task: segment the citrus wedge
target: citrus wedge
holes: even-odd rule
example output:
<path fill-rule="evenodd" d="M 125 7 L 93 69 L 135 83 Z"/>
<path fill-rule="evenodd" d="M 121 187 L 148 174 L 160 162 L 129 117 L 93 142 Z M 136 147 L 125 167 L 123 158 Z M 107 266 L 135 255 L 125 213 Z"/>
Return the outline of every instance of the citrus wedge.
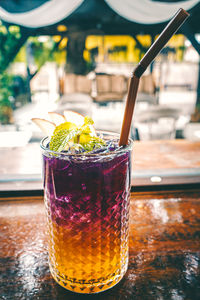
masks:
<path fill-rule="evenodd" d="M 38 118 L 31 118 L 32 122 L 36 124 L 41 130 L 45 135 L 51 136 L 53 133 L 56 127 L 55 123 L 49 121 L 44 119 Z"/>
<path fill-rule="evenodd" d="M 52 122 L 57 126 L 65 122 L 66 122 L 66 121 L 65 117 L 61 114 L 54 112 L 48 112 L 48 114 Z"/>
<path fill-rule="evenodd" d="M 72 122 L 70 123 L 76 124 L 77 127 L 81 127 L 84 123 L 84 118 L 85 120 L 84 116 L 76 112 L 68 110 L 65 110 L 64 112 L 64 116 L 67 122 Z M 92 136 L 96 136 L 96 132 L 94 126 L 92 125 L 87 126 L 89 127 L 90 135 Z M 83 139 L 88 139 L 87 137 L 83 137 Z"/>
<path fill-rule="evenodd" d="M 78 128 L 76 124 L 70 122 L 66 122 L 65 120 L 65 122 L 57 126 L 56 127 L 54 131 L 54 133 L 55 133 L 61 130 L 69 130 L 76 129 Z"/>

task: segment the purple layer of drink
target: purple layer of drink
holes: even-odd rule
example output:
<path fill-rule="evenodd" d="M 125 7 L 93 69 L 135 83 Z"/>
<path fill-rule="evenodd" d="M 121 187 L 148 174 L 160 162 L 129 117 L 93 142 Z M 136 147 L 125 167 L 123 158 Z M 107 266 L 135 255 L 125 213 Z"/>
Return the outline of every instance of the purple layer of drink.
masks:
<path fill-rule="evenodd" d="M 47 210 L 49 241 L 48 247 L 50 268 L 52 275 L 57 282 L 64 287 L 75 292 L 84 293 L 96 293 L 107 289 L 115 285 L 124 275 L 127 269 L 128 263 L 128 232 L 129 208 L 131 152 L 131 141 L 127 147 L 117 149 L 117 144 L 98 151 L 98 153 L 84 153 L 75 155 L 67 153 L 60 153 L 56 155 L 47 148 L 48 140 L 47 138 L 42 141 L 44 169 L 44 185 L 45 203 Z M 104 134 L 104 139 L 109 140 L 115 137 L 111 134 Z"/>

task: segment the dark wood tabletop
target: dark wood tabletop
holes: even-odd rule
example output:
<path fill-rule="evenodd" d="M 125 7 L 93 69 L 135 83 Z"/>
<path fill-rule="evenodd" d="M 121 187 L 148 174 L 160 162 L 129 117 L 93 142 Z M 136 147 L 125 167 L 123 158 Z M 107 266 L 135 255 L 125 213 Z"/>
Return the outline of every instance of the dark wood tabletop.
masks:
<path fill-rule="evenodd" d="M 13 201 L 0 201 L 0 300 L 68 300 L 72 299 L 127 300 L 137 299 L 146 300 L 179 300 L 183 299 L 192 300 L 200 299 L 200 188 L 196 190 L 132 193 L 131 198 L 130 241 L 130 252 L 129 267 L 125 276 L 118 285 L 107 291 L 96 295 L 81 295 L 70 292 L 59 286 L 52 278 L 49 271 L 45 231 L 46 227 L 43 202 L 42 197 L 35 197 L 20 199 Z"/>

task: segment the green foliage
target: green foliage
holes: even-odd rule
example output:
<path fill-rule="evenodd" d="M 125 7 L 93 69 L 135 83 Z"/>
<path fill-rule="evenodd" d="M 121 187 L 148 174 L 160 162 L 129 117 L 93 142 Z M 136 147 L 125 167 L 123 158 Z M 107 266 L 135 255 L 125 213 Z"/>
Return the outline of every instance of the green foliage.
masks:
<path fill-rule="evenodd" d="M 31 53 L 33 57 L 33 60 L 39 70 L 45 62 L 48 61 L 55 61 L 58 65 L 63 62 L 63 55 L 65 58 L 66 54 L 63 49 L 59 49 L 57 43 L 50 37 L 47 38 L 47 41 L 43 42 L 40 41 L 40 37 L 31 37 L 27 40 L 31 48 Z M 14 61 L 17 62 L 26 62 L 26 43 L 19 51 Z"/>
<path fill-rule="evenodd" d="M 17 26 L 10 26 L 7 28 L 0 23 L 0 72 L 2 72 L 6 69 L 8 65 L 11 60 L 11 58 L 15 52 L 16 47 L 18 46 L 19 41 L 21 37 L 20 28 Z"/>
<path fill-rule="evenodd" d="M 52 38 L 49 37 L 47 41 L 45 42 L 40 42 L 40 41 L 37 37 L 33 37 L 28 39 L 31 46 L 32 53 L 34 60 L 34 61 L 37 66 L 39 70 L 43 64 L 47 61 L 52 61 L 54 60 L 53 51 L 55 47 L 55 43 Z"/>
<path fill-rule="evenodd" d="M 24 44 L 20 49 L 15 58 L 13 62 L 19 62 L 26 63 L 26 47 Z"/>
<path fill-rule="evenodd" d="M 0 76 L 0 123 L 5 124 L 7 124 L 11 122 L 12 112 L 11 98 L 13 94 L 12 88 L 13 80 L 13 76 L 6 73 L 1 73 Z"/>

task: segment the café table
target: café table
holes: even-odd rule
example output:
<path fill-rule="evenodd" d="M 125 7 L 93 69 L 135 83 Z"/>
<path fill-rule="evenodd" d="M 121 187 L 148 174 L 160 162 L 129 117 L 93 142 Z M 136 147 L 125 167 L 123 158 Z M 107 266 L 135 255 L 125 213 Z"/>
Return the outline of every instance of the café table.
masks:
<path fill-rule="evenodd" d="M 38 145 L 30 145 L 24 149 L 0 149 L 1 170 L 0 187 L 0 300 L 10 300 L 49 299 L 54 300 L 75 299 L 120 300 L 125 299 L 129 300 L 136 299 L 154 300 L 167 299 L 178 300 L 182 299 L 193 300 L 200 299 L 200 182 L 199 178 L 200 170 L 200 142 L 174 141 L 141 142 L 135 143 L 133 151 L 133 171 L 130 204 L 130 239 L 129 266 L 126 275 L 115 287 L 102 293 L 91 295 L 76 294 L 66 290 L 57 284 L 51 276 L 48 266 L 47 241 L 45 233 L 46 228 L 41 179 L 38 174 L 41 165 L 38 161 L 39 156 Z M 7 160 L 7 164 L 10 169 L 6 169 L 5 156 Z M 31 161 L 30 154 L 34 154 Z"/>

